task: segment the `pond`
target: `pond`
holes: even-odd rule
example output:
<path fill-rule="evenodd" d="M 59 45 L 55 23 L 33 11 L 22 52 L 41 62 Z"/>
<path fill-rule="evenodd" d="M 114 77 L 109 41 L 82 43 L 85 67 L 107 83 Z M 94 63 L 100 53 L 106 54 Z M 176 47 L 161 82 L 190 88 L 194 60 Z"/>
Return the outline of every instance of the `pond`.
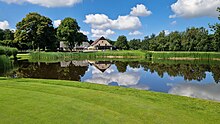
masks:
<path fill-rule="evenodd" d="M 33 78 L 42 79 L 56 79 L 77 81 L 94 83 L 106 85 L 117 86 L 140 89 L 141 90 L 146 90 L 158 92 L 161 92 L 178 95 L 206 99 L 220 101 L 220 85 L 218 84 L 220 81 L 220 64 L 217 63 L 213 64 L 205 64 L 201 63 L 197 64 L 189 62 L 178 63 L 174 62 L 170 63 L 159 62 L 127 61 L 100 61 L 86 60 L 76 61 L 78 60 L 49 63 L 37 62 L 30 62 L 27 60 L 19 61 L 15 63 L 16 68 L 10 73 L 1 74 L 1 75 L 15 77 Z"/>

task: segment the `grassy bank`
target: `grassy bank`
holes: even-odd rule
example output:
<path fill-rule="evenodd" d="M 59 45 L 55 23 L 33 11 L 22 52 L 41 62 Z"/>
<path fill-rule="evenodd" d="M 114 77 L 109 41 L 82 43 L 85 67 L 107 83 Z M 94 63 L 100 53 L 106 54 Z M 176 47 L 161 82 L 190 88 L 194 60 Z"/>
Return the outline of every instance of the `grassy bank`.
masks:
<path fill-rule="evenodd" d="M 72 53 L 52 52 L 45 52 L 37 53 L 39 52 L 33 53 L 31 53 L 30 56 L 33 61 L 48 61 L 67 60 L 65 61 L 76 59 L 147 59 L 154 59 L 152 60 L 159 59 L 179 60 L 202 60 L 200 59 L 209 60 L 214 60 L 219 61 L 220 59 L 220 52 L 163 52 L 143 51 L 133 51 L 129 50 L 127 51 L 104 51 L 88 53 Z"/>
<path fill-rule="evenodd" d="M 220 60 L 220 52 L 149 52 L 145 55 L 148 56 L 154 59 L 164 59 L 179 60 L 190 60 L 201 59 L 216 60 Z"/>
<path fill-rule="evenodd" d="M 138 90 L 118 87 L 112 87 L 93 84 L 81 83 L 70 81 L 46 80 L 24 79 L 12 79 L 0 78 L 0 112 L 0 123 L 4 124 L 7 123 L 13 124 L 14 123 L 54 123 L 109 123 L 138 123 L 188 123 L 197 124 L 206 123 L 220 123 L 219 112 L 220 114 L 220 103 L 171 95 Z"/>
<path fill-rule="evenodd" d="M 107 58 L 111 59 L 112 58 L 119 58 L 117 59 L 126 58 L 145 58 L 145 53 L 141 51 L 100 51 L 100 52 L 82 53 L 78 53 L 72 52 L 74 53 L 68 52 L 44 52 L 38 53 L 38 52 L 30 54 L 31 58 L 31 60 L 35 61 L 39 61 L 43 60 L 46 61 L 63 60 L 68 60 L 79 59 L 77 60 L 84 59 L 94 59 Z"/>

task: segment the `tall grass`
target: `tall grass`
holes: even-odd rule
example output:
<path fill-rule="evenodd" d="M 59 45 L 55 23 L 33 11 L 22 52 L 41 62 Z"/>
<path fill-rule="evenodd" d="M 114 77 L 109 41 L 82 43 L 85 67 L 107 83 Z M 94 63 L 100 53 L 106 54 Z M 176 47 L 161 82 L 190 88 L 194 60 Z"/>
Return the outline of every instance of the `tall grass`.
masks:
<path fill-rule="evenodd" d="M 154 59 L 184 59 L 182 60 L 187 59 L 220 59 L 220 52 L 148 52 L 147 51 L 146 56 L 148 56 Z"/>
<path fill-rule="evenodd" d="M 18 53 L 18 52 L 17 48 L 13 48 L 4 46 L 0 46 L 0 55 L 5 55 L 9 57 L 13 55 L 14 57 L 15 59 L 16 57 Z"/>
<path fill-rule="evenodd" d="M 198 59 L 198 60 L 202 59 L 207 60 L 220 60 L 220 52 L 160 52 L 142 51 L 99 51 L 101 52 L 82 53 L 77 53 L 53 52 L 35 52 L 30 54 L 30 57 L 32 61 L 58 61 L 76 60 L 94 59 L 92 60 L 99 59 L 144 59 L 150 59 L 154 60 L 159 59 L 164 59 L 183 60 L 194 60 Z"/>
<path fill-rule="evenodd" d="M 62 52 L 35 52 L 30 54 L 31 57 L 29 58 L 33 61 L 40 60 L 48 61 L 61 60 L 65 60 L 82 59 L 92 59 L 109 58 L 107 57 L 116 58 L 145 58 L 145 53 L 140 51 L 103 51 L 101 52 L 82 53 L 69 53 L 71 52 L 66 53 Z"/>
<path fill-rule="evenodd" d="M 13 67 L 13 65 L 9 58 L 10 57 L 8 57 L 4 55 L 0 55 L 0 76 L 11 70 Z"/>

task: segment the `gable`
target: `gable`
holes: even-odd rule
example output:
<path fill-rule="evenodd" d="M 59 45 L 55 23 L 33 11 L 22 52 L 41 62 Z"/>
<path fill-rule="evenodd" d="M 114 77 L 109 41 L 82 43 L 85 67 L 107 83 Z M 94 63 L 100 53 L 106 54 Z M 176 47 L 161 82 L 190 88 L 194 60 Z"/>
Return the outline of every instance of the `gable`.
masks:
<path fill-rule="evenodd" d="M 97 41 L 94 45 L 93 43 L 93 46 L 113 46 L 106 40 L 101 40 Z"/>

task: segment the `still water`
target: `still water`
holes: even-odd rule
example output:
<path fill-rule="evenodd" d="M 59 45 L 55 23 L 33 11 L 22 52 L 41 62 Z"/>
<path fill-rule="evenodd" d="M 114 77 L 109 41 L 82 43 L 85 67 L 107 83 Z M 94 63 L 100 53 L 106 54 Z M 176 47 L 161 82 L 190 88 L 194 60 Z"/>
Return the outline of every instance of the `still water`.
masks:
<path fill-rule="evenodd" d="M 19 61 L 15 64 L 17 68 L 13 71 L 3 75 L 6 76 L 12 76 L 28 78 L 49 79 L 54 79 L 69 80 L 87 82 L 106 85 L 134 88 L 142 90 L 148 90 L 157 92 L 161 92 L 178 95 L 193 97 L 205 99 L 214 100 L 220 101 L 220 85 L 218 84 L 220 81 L 220 64 L 180 64 L 168 64 L 148 62 L 138 62 L 105 61 L 94 61 L 85 60 L 81 61 L 58 62 L 54 63 L 33 63 L 26 61 Z"/>

